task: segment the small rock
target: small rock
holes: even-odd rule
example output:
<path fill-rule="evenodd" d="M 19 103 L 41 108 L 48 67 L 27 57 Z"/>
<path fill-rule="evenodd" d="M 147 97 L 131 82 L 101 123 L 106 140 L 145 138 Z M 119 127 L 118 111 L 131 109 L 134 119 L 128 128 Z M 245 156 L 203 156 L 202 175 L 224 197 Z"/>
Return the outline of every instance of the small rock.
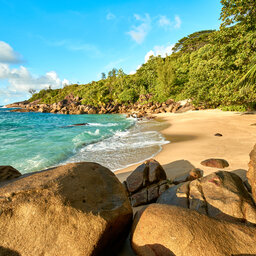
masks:
<path fill-rule="evenodd" d="M 192 168 L 194 169 L 190 169 L 192 170 L 190 171 L 186 181 L 190 181 L 201 178 L 203 175 L 203 171 L 201 169 L 197 168 Z"/>
<path fill-rule="evenodd" d="M 219 133 L 217 133 L 213 136 L 222 137 L 223 135 Z"/>
<path fill-rule="evenodd" d="M 71 125 L 72 126 L 85 126 L 90 124 L 87 123 L 80 123 Z"/>
<path fill-rule="evenodd" d="M 229 164 L 226 160 L 222 159 L 210 158 L 212 159 L 207 159 L 201 162 L 201 165 L 209 167 L 218 168 L 224 168 L 229 166 Z"/>
<path fill-rule="evenodd" d="M 201 169 L 197 168 L 193 168 L 189 173 L 180 177 L 176 177 L 173 181 L 173 185 L 174 184 L 176 185 L 181 183 L 183 182 L 190 181 L 201 178 L 203 175 L 203 171 Z"/>

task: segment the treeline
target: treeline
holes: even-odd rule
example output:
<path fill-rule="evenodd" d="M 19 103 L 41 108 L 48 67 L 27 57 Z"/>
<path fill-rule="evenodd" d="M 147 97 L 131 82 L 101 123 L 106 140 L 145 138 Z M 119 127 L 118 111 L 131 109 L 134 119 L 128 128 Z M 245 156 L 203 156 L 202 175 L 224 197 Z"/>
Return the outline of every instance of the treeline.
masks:
<path fill-rule="evenodd" d="M 141 95 L 152 95 L 148 101 L 161 103 L 170 98 L 176 100 L 191 99 L 194 105 L 209 108 L 220 108 L 228 110 L 244 110 L 256 108 L 256 85 L 255 81 L 256 49 L 256 2 L 249 0 L 221 0 L 223 6 L 221 16 L 223 22 L 219 31 L 209 30 L 196 32 L 183 38 L 174 46 L 172 54 L 164 58 L 160 57 L 151 57 L 148 62 L 142 65 L 134 75 L 127 75 L 121 70 L 112 69 L 107 76 L 104 73 L 101 80 L 87 84 L 74 84 L 66 86 L 62 89 L 58 89 L 54 90 L 50 89 L 42 90 L 31 97 L 30 102 L 39 99 L 44 103 L 54 103 L 62 100 L 71 93 L 75 96 L 82 98 L 82 104 L 96 106 L 112 103 L 128 104 L 137 102 Z"/>

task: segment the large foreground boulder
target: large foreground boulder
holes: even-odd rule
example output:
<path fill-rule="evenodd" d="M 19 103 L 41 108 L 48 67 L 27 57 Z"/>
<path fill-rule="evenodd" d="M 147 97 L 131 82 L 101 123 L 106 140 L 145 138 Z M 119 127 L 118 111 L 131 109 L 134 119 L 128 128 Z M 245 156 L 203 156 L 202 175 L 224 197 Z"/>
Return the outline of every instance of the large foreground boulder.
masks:
<path fill-rule="evenodd" d="M 94 163 L 74 163 L 31 174 L 32 175 L 24 175 L 0 187 L 0 207 L 1 211 L 0 220 L 0 247 L 24 255 L 70 255 L 74 256 L 87 255 L 105 255 L 112 254 L 129 230 L 132 217 L 132 210 L 125 190 L 122 185 L 111 171 L 101 165 Z"/>
<path fill-rule="evenodd" d="M 191 209 L 207 215 L 211 217 L 233 221 L 248 222 L 256 224 L 256 208 L 250 195 L 244 185 L 240 177 L 233 173 L 222 171 L 217 172 L 193 181 L 179 184 L 168 189 L 158 198 L 157 203 L 173 205 Z"/>
<path fill-rule="evenodd" d="M 249 169 L 247 173 L 247 177 L 252 189 L 252 192 L 253 198 L 256 204 L 256 144 L 250 154 L 250 156 Z"/>
<path fill-rule="evenodd" d="M 240 224 L 235 224 L 214 219 L 198 213 L 198 212 L 174 206 L 154 204 L 152 204 L 145 209 L 139 212 L 135 217 L 133 228 L 131 244 L 136 254 L 140 256 L 199 256 L 209 256 L 256 255 L 256 248 L 255 244 L 256 238 L 256 228 Z"/>

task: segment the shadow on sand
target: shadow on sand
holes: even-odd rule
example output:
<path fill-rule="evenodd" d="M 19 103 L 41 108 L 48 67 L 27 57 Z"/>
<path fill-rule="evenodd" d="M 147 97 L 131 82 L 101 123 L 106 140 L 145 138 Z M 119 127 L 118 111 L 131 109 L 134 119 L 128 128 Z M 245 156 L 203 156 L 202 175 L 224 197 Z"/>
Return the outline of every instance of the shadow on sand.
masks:
<path fill-rule="evenodd" d="M 0 246 L 0 255 L 5 256 L 21 256 L 21 254 L 16 251 L 10 249 Z"/>

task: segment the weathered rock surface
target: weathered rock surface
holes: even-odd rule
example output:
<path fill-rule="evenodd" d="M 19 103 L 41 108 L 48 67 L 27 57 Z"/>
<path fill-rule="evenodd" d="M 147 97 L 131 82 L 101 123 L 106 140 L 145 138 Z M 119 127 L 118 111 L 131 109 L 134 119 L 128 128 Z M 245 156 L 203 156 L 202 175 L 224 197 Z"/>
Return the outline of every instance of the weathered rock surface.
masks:
<path fill-rule="evenodd" d="M 245 222 L 245 221 L 256 224 L 256 208 L 250 195 L 244 185 L 240 177 L 233 173 L 223 171 L 219 171 L 194 181 L 179 184 L 170 188 L 166 191 L 158 198 L 157 203 L 180 206 L 186 208 L 192 209 L 204 214 L 208 215 L 208 216 L 231 221 L 241 222 Z"/>
<path fill-rule="evenodd" d="M 252 193 L 255 204 L 256 202 L 256 144 L 250 154 L 249 171 L 248 169 L 247 176 L 248 180 L 251 186 Z"/>
<path fill-rule="evenodd" d="M 141 165 L 134 170 L 127 178 L 125 182 L 125 186 L 130 196 L 131 203 L 133 207 L 152 202 L 158 198 L 160 194 L 170 187 L 169 181 L 166 180 L 166 174 L 160 163 L 153 159 L 151 159 L 146 161 Z"/>
<path fill-rule="evenodd" d="M 21 177 L 21 173 L 17 170 L 11 166 L 0 166 L 0 182 L 3 181 L 14 179 L 19 177 L 20 175 Z"/>
<path fill-rule="evenodd" d="M 124 237 L 129 230 L 132 215 L 132 211 L 129 200 L 123 187 L 114 174 L 106 168 L 94 163 L 75 163 L 23 176 L 0 187 L 0 207 L 1 211 L 0 220 L 0 247 L 7 248 L 22 255 L 107 255 L 113 250 L 117 248 L 119 243 Z"/>
<path fill-rule="evenodd" d="M 222 159 L 218 159 L 212 158 L 211 159 L 207 159 L 201 162 L 202 165 L 204 166 L 218 168 L 224 168 L 229 166 L 229 164 L 226 160 Z"/>
<path fill-rule="evenodd" d="M 256 228 L 242 224 L 238 224 L 217 220 L 198 213 L 198 212 L 174 206 L 154 204 L 152 204 L 145 209 L 139 212 L 135 217 L 133 228 L 131 244 L 136 254 L 140 256 L 199 256 L 209 256 L 256 255 L 256 248 L 255 244 L 256 238 Z"/>
<path fill-rule="evenodd" d="M 127 177 L 126 182 L 128 191 L 132 193 L 137 191 L 143 187 L 144 187 L 151 184 L 156 183 L 162 180 L 166 180 L 166 174 L 164 170 L 160 164 L 155 160 L 151 159 L 146 161 L 143 164 L 138 167 Z"/>

